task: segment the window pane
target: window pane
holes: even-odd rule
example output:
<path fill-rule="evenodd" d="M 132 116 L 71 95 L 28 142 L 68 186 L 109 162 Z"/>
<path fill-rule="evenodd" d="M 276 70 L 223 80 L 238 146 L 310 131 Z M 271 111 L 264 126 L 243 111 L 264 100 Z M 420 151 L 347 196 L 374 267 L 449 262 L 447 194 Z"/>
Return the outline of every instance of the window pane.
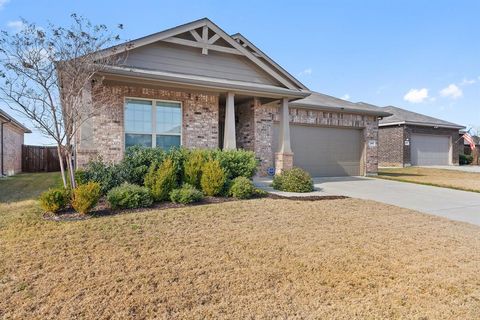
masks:
<path fill-rule="evenodd" d="M 152 135 L 150 134 L 127 134 L 129 133 L 125 134 L 125 147 L 127 148 L 131 146 L 138 145 L 149 147 L 153 146 L 152 145 Z"/>
<path fill-rule="evenodd" d="M 127 100 L 125 108 L 125 131 L 127 132 L 152 133 L 152 102 L 143 100 Z"/>
<path fill-rule="evenodd" d="M 157 135 L 156 138 L 156 146 L 162 148 L 166 150 L 170 149 L 172 147 L 176 147 L 180 146 L 180 136 L 178 135 Z"/>
<path fill-rule="evenodd" d="M 170 102 L 156 102 L 156 133 L 173 134 L 180 134 L 181 130 L 181 108 L 180 103 Z"/>

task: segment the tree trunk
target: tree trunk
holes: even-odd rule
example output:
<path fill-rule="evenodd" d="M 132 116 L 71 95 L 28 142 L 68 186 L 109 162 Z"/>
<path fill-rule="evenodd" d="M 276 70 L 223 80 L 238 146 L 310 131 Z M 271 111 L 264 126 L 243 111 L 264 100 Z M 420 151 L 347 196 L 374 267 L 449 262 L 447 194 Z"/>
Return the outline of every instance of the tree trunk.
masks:
<path fill-rule="evenodd" d="M 64 160 L 61 149 L 61 145 L 57 145 L 57 151 L 59 159 L 61 172 L 62 179 L 64 187 L 65 188 L 67 188 L 67 183 L 65 173 L 64 163 L 63 159 Z"/>
<path fill-rule="evenodd" d="M 68 163 L 67 164 L 68 168 L 69 176 L 71 187 L 72 189 L 76 188 L 75 173 L 74 174 L 73 159 L 71 149 L 72 148 L 68 147 L 67 154 L 67 159 Z"/>

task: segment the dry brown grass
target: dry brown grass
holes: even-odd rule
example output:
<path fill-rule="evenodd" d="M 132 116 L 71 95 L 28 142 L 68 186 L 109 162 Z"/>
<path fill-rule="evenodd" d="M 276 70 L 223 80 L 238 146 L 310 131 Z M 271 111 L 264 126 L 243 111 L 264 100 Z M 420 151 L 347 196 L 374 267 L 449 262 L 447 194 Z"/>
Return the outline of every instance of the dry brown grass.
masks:
<path fill-rule="evenodd" d="M 431 319 L 475 319 L 480 315 L 480 228 L 373 202 L 352 199 L 303 202 L 288 200 L 259 199 L 202 206 L 134 213 L 66 223 L 60 223 L 42 220 L 34 201 L 0 204 L 0 318 L 63 319 L 236 318 L 269 318 L 371 319 L 390 318 Z"/>
<path fill-rule="evenodd" d="M 469 191 L 480 192 L 480 173 L 462 172 L 463 171 L 428 168 L 418 167 L 408 167 L 406 168 L 388 168 L 379 169 L 379 178 L 395 180 L 437 186 Z"/>

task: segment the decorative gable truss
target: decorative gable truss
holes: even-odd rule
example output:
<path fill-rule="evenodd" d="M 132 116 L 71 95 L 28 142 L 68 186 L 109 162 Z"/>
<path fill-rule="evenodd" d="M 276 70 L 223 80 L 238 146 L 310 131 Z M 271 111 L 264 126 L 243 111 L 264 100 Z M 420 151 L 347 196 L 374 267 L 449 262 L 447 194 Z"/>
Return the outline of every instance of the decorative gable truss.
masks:
<path fill-rule="evenodd" d="M 209 50 L 219 51 L 222 52 L 239 55 L 244 55 L 239 50 L 230 46 L 220 45 L 215 44 L 222 36 L 212 30 L 206 25 L 201 28 L 201 34 L 197 31 L 198 29 L 193 29 L 188 32 L 193 38 L 193 41 L 186 38 L 185 34 L 170 37 L 162 40 L 163 41 L 192 47 L 201 48 L 202 54 L 207 55 Z"/>

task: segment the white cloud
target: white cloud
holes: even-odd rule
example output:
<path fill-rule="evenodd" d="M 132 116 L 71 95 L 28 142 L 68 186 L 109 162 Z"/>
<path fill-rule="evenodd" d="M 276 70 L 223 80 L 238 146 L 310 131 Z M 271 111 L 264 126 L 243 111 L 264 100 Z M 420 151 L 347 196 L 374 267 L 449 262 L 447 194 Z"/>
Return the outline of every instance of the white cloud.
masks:
<path fill-rule="evenodd" d="M 450 84 L 449 86 L 445 88 L 440 91 L 440 95 L 444 97 L 449 97 L 453 99 L 455 99 L 461 97 L 462 97 L 463 93 L 461 89 L 456 85 L 454 84 Z"/>
<path fill-rule="evenodd" d="M 342 96 L 341 99 L 345 100 L 349 100 L 350 99 L 350 95 L 348 94 L 346 94 Z"/>
<path fill-rule="evenodd" d="M 428 90 L 427 88 L 424 88 L 420 89 L 410 89 L 405 95 L 403 99 L 406 101 L 413 103 L 420 103 L 424 101 L 424 100 L 428 98 Z"/>
<path fill-rule="evenodd" d="M 310 68 L 306 68 L 306 69 L 299 73 L 299 76 L 307 75 L 311 75 L 313 72 L 314 71 Z"/>
<path fill-rule="evenodd" d="M 7 26 L 17 32 L 21 31 L 25 26 L 25 24 L 20 20 L 16 20 L 14 21 L 9 21 L 7 24 Z"/>
<path fill-rule="evenodd" d="M 471 85 L 476 83 L 476 79 L 468 79 L 464 78 L 460 84 L 462 86 Z"/>
<path fill-rule="evenodd" d="M 0 0 L 0 9 L 1 9 L 11 0 Z"/>

